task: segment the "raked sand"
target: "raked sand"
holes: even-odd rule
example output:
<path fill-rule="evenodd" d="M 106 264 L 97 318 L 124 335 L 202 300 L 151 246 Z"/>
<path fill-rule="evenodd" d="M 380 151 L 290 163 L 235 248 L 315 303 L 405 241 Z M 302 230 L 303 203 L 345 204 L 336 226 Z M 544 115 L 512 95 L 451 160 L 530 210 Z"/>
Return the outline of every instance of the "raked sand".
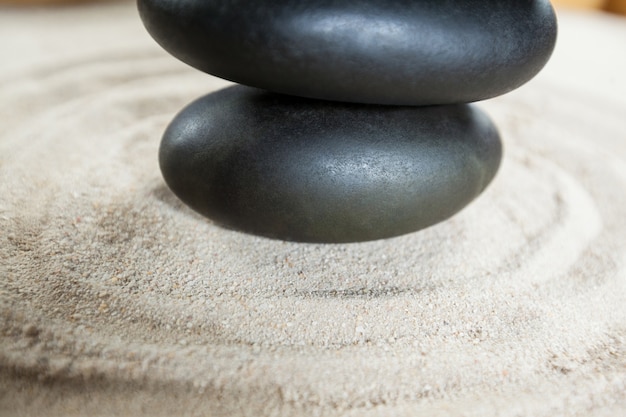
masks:
<path fill-rule="evenodd" d="M 388 240 L 346 245 L 310 245 L 270 240 L 225 230 L 193 213 L 175 198 L 161 179 L 156 156 L 161 133 L 177 111 L 194 98 L 228 84 L 195 71 L 167 55 L 148 37 L 131 2 L 44 9 L 0 9 L 0 402 L 0 416 L 346 416 L 626 416 L 626 75 L 626 18 L 560 13 L 560 38 L 552 61 L 535 80 L 511 94 L 479 104 L 500 128 L 505 148 L 504 164 L 494 182 L 480 198 L 451 220 L 417 233 Z"/>

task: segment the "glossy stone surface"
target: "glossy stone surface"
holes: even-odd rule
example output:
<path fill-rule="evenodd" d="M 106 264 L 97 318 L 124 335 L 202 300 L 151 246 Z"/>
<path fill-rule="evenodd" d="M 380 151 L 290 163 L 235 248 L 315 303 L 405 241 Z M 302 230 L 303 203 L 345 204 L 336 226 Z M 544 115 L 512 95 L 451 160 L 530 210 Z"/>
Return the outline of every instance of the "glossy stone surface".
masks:
<path fill-rule="evenodd" d="M 544 66 L 552 52 L 556 36 L 556 19 L 550 3 L 546 0 L 291 0 L 138 0 L 139 11 L 147 29 L 159 44 L 179 59 L 203 71 L 235 82 L 286 94 L 340 101 L 404 105 L 427 105 L 472 102 L 500 95 L 518 87 L 530 79 Z"/>
<path fill-rule="evenodd" d="M 501 157 L 501 145 L 497 131 L 485 115 L 472 105 L 420 107 L 383 106 L 327 102 L 276 94 L 241 86 L 234 86 L 203 97 L 186 107 L 167 128 L 160 149 L 160 166 L 167 184 L 180 199 L 200 213 L 229 228 L 280 239 L 313 242 L 348 242 L 386 238 L 422 229 L 450 217 L 481 193 L 496 173 Z"/>

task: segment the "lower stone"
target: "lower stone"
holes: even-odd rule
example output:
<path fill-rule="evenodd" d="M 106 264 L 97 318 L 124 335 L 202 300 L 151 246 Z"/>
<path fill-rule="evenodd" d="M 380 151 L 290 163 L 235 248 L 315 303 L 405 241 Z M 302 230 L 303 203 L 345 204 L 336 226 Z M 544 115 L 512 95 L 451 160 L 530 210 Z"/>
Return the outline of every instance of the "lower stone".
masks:
<path fill-rule="evenodd" d="M 482 192 L 497 172 L 501 158 L 501 143 L 496 129 L 486 115 L 471 104 L 425 107 L 380 106 L 321 101 L 276 94 L 241 86 L 234 86 L 202 97 L 185 108 L 173 121 L 164 134 L 159 157 L 161 169 L 168 186 L 183 202 L 220 225 L 249 233 L 287 240 L 334 243 L 362 241 L 392 237 L 428 227 L 454 215 Z"/>

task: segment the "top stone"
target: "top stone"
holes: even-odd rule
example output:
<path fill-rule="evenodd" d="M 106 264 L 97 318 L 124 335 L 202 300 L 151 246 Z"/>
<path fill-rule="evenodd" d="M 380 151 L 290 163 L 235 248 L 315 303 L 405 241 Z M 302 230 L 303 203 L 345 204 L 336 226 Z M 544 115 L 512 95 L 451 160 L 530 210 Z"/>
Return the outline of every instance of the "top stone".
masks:
<path fill-rule="evenodd" d="M 431 105 L 478 101 L 506 93 L 522 85 L 539 72 L 551 55 L 556 39 L 556 17 L 548 0 L 223 0 L 137 0 L 141 17 L 150 34 L 171 54 L 202 71 L 236 82 L 276 92 L 313 98 L 352 102 L 403 105 Z"/>

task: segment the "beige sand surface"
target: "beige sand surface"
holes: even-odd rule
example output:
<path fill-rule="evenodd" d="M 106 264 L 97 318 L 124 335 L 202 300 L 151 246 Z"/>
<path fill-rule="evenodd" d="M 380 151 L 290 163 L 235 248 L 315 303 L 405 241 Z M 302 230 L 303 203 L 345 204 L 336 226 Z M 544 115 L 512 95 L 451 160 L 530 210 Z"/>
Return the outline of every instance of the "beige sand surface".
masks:
<path fill-rule="evenodd" d="M 390 240 L 348 245 L 312 245 L 280 242 L 223 230 L 185 208 L 165 187 L 158 170 L 156 154 L 161 133 L 174 114 L 189 101 L 227 83 L 196 72 L 166 55 L 148 38 L 131 4 L 106 4 L 60 9 L 0 9 L 0 416 L 359 416 L 626 416 L 626 49 L 626 20 L 606 15 L 562 14 L 560 41 L 553 60 L 537 79 L 512 94 L 480 104 L 500 127 L 507 153 L 500 174 L 482 197 L 453 219 L 424 231 Z"/>

